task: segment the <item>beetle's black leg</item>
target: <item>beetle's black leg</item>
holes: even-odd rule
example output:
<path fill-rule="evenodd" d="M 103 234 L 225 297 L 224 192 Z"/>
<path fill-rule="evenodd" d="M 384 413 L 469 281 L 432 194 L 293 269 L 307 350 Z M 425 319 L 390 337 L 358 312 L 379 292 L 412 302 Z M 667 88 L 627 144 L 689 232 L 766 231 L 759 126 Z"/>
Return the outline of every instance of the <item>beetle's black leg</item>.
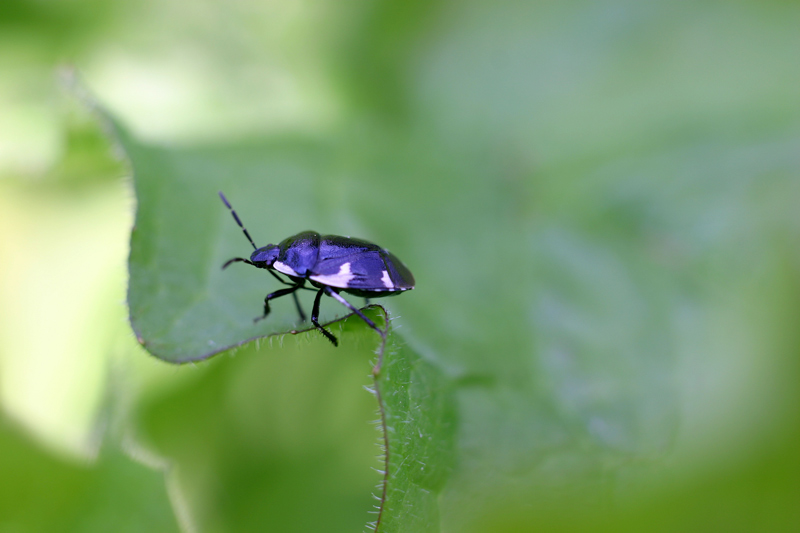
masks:
<path fill-rule="evenodd" d="M 293 286 L 297 284 L 289 281 L 286 281 L 282 278 L 274 271 L 270 268 L 266 269 L 271 275 L 281 283 L 285 285 Z"/>
<path fill-rule="evenodd" d="M 384 332 L 379 328 L 357 308 L 351 304 L 329 286 L 325 286 L 322 290 L 328 295 L 334 298 L 347 307 L 356 314 L 362 319 L 382 337 L 384 336 Z"/>
<path fill-rule="evenodd" d="M 368 298 L 364 298 L 365 306 L 371 305 L 370 304 L 370 299 Z"/>
<path fill-rule="evenodd" d="M 301 282 L 305 281 L 298 277 L 297 281 L 286 281 L 281 278 L 276 272 L 268 268 L 269 269 L 265 269 L 282 284 L 292 286 L 296 286 L 300 281 L 300 285 L 296 288 L 311 291 L 315 291 L 318 289 L 307 287 Z"/>
<path fill-rule="evenodd" d="M 325 289 L 320 289 L 317 294 L 314 301 L 311 317 L 311 321 L 316 328 L 328 338 L 332 342 L 334 346 L 338 346 L 338 342 L 335 336 L 326 330 L 319 324 L 318 320 L 320 304 L 321 297 L 325 291 Z"/>
<path fill-rule="evenodd" d="M 229 266 L 231 264 L 237 262 L 243 262 L 250 265 L 255 266 L 250 260 L 244 258 L 238 257 L 229 260 L 224 263 L 222 267 L 223 270 Z"/>
<path fill-rule="evenodd" d="M 269 315 L 270 311 L 269 301 L 276 298 L 290 294 L 292 294 L 301 287 L 298 285 L 296 286 L 279 290 L 269 294 L 265 297 L 264 304 L 264 312 L 263 316 L 254 318 L 254 323 L 264 319 Z M 300 317 L 303 317 L 302 313 Z"/>
<path fill-rule="evenodd" d="M 300 317 L 301 322 L 305 322 L 306 320 L 306 316 L 302 308 L 297 295 L 297 291 L 293 292 L 292 293 L 292 294 L 298 313 Z M 298 289 L 303 287 L 297 286 L 297 287 Z"/>
<path fill-rule="evenodd" d="M 301 322 L 306 322 L 306 316 L 303 310 L 296 292 L 293 292 L 292 294 Z M 290 278 L 295 284 L 295 289 L 309 289 L 305 285 L 305 279 L 301 278 Z"/>

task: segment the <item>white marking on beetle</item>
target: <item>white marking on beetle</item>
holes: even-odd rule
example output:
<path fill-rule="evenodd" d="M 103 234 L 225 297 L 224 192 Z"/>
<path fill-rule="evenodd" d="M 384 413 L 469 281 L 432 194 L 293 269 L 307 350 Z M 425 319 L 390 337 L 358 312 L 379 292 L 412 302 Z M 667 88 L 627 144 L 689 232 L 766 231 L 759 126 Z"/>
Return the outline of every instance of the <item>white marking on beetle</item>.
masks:
<path fill-rule="evenodd" d="M 355 277 L 350 269 L 350 262 L 342 264 L 338 273 L 325 275 L 315 275 L 309 276 L 309 279 L 328 286 L 346 288 L 348 287 L 348 283 Z"/>
<path fill-rule="evenodd" d="M 292 268 L 285 264 L 276 260 L 273 264 L 273 268 L 278 271 L 287 275 L 296 276 L 300 276 Z"/>
<path fill-rule="evenodd" d="M 382 274 L 382 276 L 381 280 L 383 283 L 385 287 L 390 289 L 394 287 L 394 286 L 390 278 L 388 271 L 384 270 Z"/>

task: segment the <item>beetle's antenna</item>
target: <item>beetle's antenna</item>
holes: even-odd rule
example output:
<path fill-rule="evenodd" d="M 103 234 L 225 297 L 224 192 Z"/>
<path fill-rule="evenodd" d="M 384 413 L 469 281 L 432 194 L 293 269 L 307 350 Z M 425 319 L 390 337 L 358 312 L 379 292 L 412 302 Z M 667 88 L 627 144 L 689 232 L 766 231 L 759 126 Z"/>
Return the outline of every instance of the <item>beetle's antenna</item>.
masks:
<path fill-rule="evenodd" d="M 231 213 L 236 222 L 243 231 L 244 234 L 253 247 L 256 251 L 258 248 L 255 244 L 248 231 L 243 225 L 238 216 L 236 212 L 232 207 L 224 195 L 220 190 L 219 195 L 222 200 Z"/>

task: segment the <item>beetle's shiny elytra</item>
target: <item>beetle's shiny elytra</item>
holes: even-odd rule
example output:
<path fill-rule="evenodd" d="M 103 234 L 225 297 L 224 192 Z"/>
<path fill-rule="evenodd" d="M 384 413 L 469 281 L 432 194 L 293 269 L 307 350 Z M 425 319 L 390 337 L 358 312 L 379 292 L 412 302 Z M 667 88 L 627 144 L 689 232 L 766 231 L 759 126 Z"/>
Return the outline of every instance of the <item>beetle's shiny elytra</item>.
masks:
<path fill-rule="evenodd" d="M 343 298 L 339 293 L 343 292 L 370 299 L 396 295 L 414 288 L 415 282 L 413 275 L 399 259 L 388 251 L 368 241 L 333 235 L 322 235 L 313 231 L 305 231 L 284 240 L 276 245 L 271 244 L 258 248 L 223 193 L 219 192 L 220 197 L 254 249 L 249 259 L 238 257 L 229 260 L 223 265 L 223 269 L 235 262 L 241 262 L 266 270 L 280 282 L 288 287 L 268 294 L 264 301 L 264 312 L 256 321 L 266 318 L 270 311 L 269 301 L 289 294 L 293 296 L 301 321 L 306 319 L 296 293 L 299 289 L 317 291 L 310 318 L 313 325 L 336 346 L 338 342 L 336 337 L 319 324 L 318 320 L 321 297 L 325 294 L 337 300 L 360 317 L 381 335 L 382 331 L 358 309 Z M 285 275 L 290 281 L 284 280 L 278 273 Z M 305 286 L 307 280 L 312 287 Z"/>

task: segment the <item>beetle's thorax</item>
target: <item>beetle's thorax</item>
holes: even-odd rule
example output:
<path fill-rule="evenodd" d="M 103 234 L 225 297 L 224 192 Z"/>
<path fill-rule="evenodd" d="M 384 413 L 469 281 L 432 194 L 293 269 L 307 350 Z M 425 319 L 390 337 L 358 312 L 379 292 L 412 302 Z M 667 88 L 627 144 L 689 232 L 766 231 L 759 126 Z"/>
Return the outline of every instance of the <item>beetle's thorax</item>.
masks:
<path fill-rule="evenodd" d="M 273 263 L 272 268 L 287 275 L 295 277 L 306 277 L 309 272 L 316 264 L 318 260 L 320 236 L 317 232 L 310 231 L 306 231 L 288 238 L 283 241 L 278 245 L 279 251 L 278 257 Z"/>

